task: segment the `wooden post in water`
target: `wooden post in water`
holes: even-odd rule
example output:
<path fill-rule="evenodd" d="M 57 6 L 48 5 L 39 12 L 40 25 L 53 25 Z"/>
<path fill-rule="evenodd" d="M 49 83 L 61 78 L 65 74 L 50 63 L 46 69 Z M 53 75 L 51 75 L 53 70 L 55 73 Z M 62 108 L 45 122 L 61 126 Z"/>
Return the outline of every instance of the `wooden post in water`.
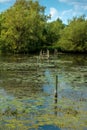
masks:
<path fill-rule="evenodd" d="M 58 91 L 57 93 L 58 87 L 58 75 L 56 75 L 56 83 L 55 94 L 55 98 L 59 97 L 58 96 Z"/>
<path fill-rule="evenodd" d="M 49 50 L 47 48 L 47 59 L 49 59 Z"/>
<path fill-rule="evenodd" d="M 41 60 L 43 55 L 42 50 L 40 52 L 39 59 Z"/>
<path fill-rule="evenodd" d="M 55 105 L 54 109 L 55 109 L 54 113 L 57 117 L 57 103 L 58 97 L 57 99 L 58 95 L 58 75 L 56 75 L 56 84 L 55 89 L 55 93 L 54 98 L 55 96 L 54 102 L 55 100 Z"/>

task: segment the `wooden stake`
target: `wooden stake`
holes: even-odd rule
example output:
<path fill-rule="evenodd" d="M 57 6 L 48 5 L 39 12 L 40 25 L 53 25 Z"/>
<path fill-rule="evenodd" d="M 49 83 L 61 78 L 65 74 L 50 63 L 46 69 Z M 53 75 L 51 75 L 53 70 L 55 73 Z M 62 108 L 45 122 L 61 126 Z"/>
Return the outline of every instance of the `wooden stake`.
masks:
<path fill-rule="evenodd" d="M 58 75 L 56 75 L 56 83 L 55 94 L 55 98 L 59 97 L 58 96 L 58 91 L 57 93 L 58 87 Z"/>

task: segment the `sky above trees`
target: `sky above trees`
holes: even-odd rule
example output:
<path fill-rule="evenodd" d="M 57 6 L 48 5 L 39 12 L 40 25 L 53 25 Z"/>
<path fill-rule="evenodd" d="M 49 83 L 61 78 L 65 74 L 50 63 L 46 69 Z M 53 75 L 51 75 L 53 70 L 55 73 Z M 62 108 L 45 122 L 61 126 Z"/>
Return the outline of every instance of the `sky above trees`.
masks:
<path fill-rule="evenodd" d="M 78 16 L 76 17 L 83 15 L 83 13 L 86 17 L 87 19 L 87 0 L 37 0 L 41 3 L 40 4 L 46 7 L 45 13 L 47 14 L 51 14 L 51 21 L 56 20 L 59 16 L 60 20 L 61 18 L 62 20 L 66 25 L 68 19 L 72 19 L 72 17 Z M 14 4 L 15 0 L 0 0 L 0 12 L 1 12 L 7 9 Z"/>

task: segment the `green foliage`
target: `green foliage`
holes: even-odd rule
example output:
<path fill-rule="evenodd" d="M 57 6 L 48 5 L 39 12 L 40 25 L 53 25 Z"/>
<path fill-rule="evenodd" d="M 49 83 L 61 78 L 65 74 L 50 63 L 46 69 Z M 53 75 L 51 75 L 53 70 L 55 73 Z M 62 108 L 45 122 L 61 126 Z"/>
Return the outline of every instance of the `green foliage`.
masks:
<path fill-rule="evenodd" d="M 60 37 L 59 45 L 63 51 L 67 51 L 80 52 L 86 52 L 87 50 L 87 20 L 85 20 L 82 16 L 78 18 L 75 18 L 71 21 L 70 22 L 68 26 L 66 26 L 66 27 L 61 34 L 61 39 Z"/>
<path fill-rule="evenodd" d="M 65 25 L 64 25 L 60 19 L 58 18 L 57 20 L 50 23 L 48 23 L 47 34 L 47 42 L 49 42 L 49 45 L 54 46 L 55 46 L 56 42 L 58 42 L 60 38 L 60 34 L 61 30 L 63 30 Z"/>
<path fill-rule="evenodd" d="M 38 52 L 40 49 L 45 48 L 52 50 L 55 48 L 56 48 L 60 51 L 75 52 L 87 52 L 87 19 L 86 21 L 84 15 L 77 18 L 78 17 L 74 17 L 71 21 L 69 21 L 67 26 L 64 25 L 61 19 L 58 18 L 57 20 L 51 22 L 47 22 L 47 21 L 50 17 L 45 15 L 44 10 L 45 12 L 45 7 L 41 6 L 38 1 L 30 0 L 16 0 L 15 4 L 6 11 L 0 14 L 0 54 L 1 52 L 8 53 L 23 53 Z"/>
<path fill-rule="evenodd" d="M 31 1 L 22 0 L 18 0 L 14 5 L 3 14 L 5 18 L 3 24 L 2 22 L 3 30 L 1 32 L 1 42 L 2 40 L 1 50 L 7 52 L 5 51 L 9 52 L 20 53 L 32 51 L 39 47 L 39 41 L 43 41 L 44 37 L 42 34 L 43 33 L 43 29 L 45 25 L 47 18 L 44 14 L 44 7 L 39 5 L 39 4 L 36 0 L 35 2 Z"/>

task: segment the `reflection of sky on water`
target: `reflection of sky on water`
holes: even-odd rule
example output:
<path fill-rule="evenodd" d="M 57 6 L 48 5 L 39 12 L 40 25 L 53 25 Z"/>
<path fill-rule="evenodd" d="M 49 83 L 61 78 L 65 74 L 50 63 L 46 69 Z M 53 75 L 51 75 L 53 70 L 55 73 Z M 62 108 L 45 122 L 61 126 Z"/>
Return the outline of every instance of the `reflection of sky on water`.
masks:
<path fill-rule="evenodd" d="M 4 101 L 8 100 L 7 101 L 15 99 L 14 98 L 14 97 L 11 93 L 10 95 L 4 90 L 6 89 L 0 88 L 0 101 L 3 99 L 3 101 Z M 4 100 L 3 98 L 4 97 Z"/>
<path fill-rule="evenodd" d="M 62 113 L 57 114 L 59 113 L 56 110 L 59 105 L 58 102 L 59 100 L 66 99 L 64 100 L 67 106 L 67 101 L 68 99 L 74 102 L 74 104 L 75 104 L 79 103 L 76 101 L 83 101 L 85 105 L 81 106 L 80 106 L 82 110 L 87 110 L 87 104 L 86 106 L 87 96 L 87 73 L 86 75 L 87 69 L 87 65 L 85 60 L 84 63 L 85 67 L 82 67 L 80 62 L 80 65 L 72 59 L 71 58 L 72 62 L 70 60 L 70 63 L 67 58 L 61 56 L 60 59 L 54 59 L 53 58 L 51 63 L 51 61 L 49 61 L 50 67 L 52 64 L 52 68 L 49 67 L 49 65 L 42 68 L 38 68 L 37 73 L 37 74 L 35 77 L 36 72 L 33 68 L 33 72 L 23 71 L 23 67 L 22 70 L 18 72 L 18 71 L 13 72 L 9 71 L 8 73 L 4 71 L 4 73 L 0 71 L 0 107 L 3 106 L 3 101 L 4 101 L 4 105 L 7 101 L 7 105 L 13 106 L 16 104 L 11 105 L 11 103 L 16 103 L 11 101 L 17 100 L 16 105 L 22 105 L 20 106 L 27 109 L 31 111 L 28 116 L 31 116 L 29 117 L 25 117 L 25 120 L 29 119 L 31 120 L 35 118 L 34 122 L 38 122 L 37 117 L 44 116 L 42 115 L 48 114 L 48 116 L 51 114 L 58 116 L 58 115 Z M 60 129 L 51 123 L 51 125 L 45 125 L 46 121 L 45 121 L 44 125 L 41 126 L 37 129 L 40 130 L 60 130 Z M 56 83 L 56 75 L 58 75 L 58 100 L 57 102 L 55 99 L 54 95 Z M 25 61 L 27 64 L 28 66 L 28 61 L 33 63 L 34 61 L 32 62 L 33 59 L 28 57 L 23 60 L 24 59 L 19 59 L 21 63 Z M 7 62 L 7 58 L 6 61 L 5 61 L 5 57 L 3 61 Z M 54 62 L 56 63 L 56 67 L 55 68 Z M 63 107 L 64 104 L 63 104 L 59 107 Z M 40 85 L 37 83 L 40 82 Z M 17 62 L 16 58 L 15 61 Z M 12 62 L 12 60 L 9 61 Z M 68 105 L 70 105 L 69 102 Z M 58 60 L 59 60 L 59 64 L 58 61 Z M 64 61 L 66 61 L 67 59 L 67 62 Z M 53 66 L 54 64 L 54 68 Z M 33 76 L 33 80 L 32 78 Z M 5 85 L 4 83 L 5 81 Z M 8 102 L 9 100 L 9 104 Z"/>
<path fill-rule="evenodd" d="M 40 127 L 39 126 L 38 130 L 61 130 L 61 129 L 55 126 L 51 125 L 45 125 Z"/>

